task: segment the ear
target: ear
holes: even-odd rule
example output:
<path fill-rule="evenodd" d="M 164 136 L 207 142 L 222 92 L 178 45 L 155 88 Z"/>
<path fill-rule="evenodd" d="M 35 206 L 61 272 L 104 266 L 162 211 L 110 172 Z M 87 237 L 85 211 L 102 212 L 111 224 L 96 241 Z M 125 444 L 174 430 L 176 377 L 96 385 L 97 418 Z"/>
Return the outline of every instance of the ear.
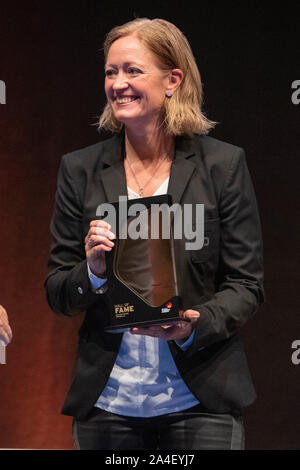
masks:
<path fill-rule="evenodd" d="M 180 85 L 183 79 L 183 74 L 182 70 L 177 68 L 172 70 L 169 75 L 169 83 L 166 89 L 166 93 L 170 92 L 172 95 L 175 91 Z"/>

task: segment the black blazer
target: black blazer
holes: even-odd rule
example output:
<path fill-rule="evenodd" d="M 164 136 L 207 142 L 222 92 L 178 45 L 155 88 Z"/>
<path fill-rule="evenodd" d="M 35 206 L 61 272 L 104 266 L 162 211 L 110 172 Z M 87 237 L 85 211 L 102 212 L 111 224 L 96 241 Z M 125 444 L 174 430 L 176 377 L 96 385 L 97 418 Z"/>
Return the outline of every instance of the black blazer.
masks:
<path fill-rule="evenodd" d="M 209 243 L 199 250 L 184 250 L 185 240 L 175 240 L 175 257 L 178 270 L 178 285 L 185 309 L 194 309 L 200 312 L 200 317 L 195 325 L 195 334 L 193 342 L 186 352 L 173 341 L 167 342 L 181 376 L 193 394 L 205 407 L 213 412 L 233 412 L 252 403 L 256 396 L 243 345 L 237 333 L 244 323 L 256 313 L 259 307 L 265 300 L 263 280 L 263 248 L 260 218 L 254 190 L 243 149 L 208 136 L 194 134 L 192 138 L 184 135 L 175 137 L 175 157 L 171 169 L 168 192 L 176 203 L 203 203 L 205 210 L 205 237 L 209 237 Z M 90 289 L 84 245 L 84 239 L 89 229 L 89 223 L 95 216 L 97 206 L 102 203 L 118 201 L 119 195 L 127 195 L 125 172 L 123 167 L 124 147 L 124 131 L 103 141 L 63 156 L 60 165 L 54 209 L 51 222 L 52 243 L 45 286 L 48 303 L 54 312 L 70 316 L 86 310 L 85 318 L 79 331 L 79 345 L 70 388 L 60 413 L 83 419 L 87 416 L 105 386 L 115 361 L 122 338 L 123 333 L 108 333 L 103 330 L 103 315 L 105 308 L 104 294 L 96 294 Z"/>

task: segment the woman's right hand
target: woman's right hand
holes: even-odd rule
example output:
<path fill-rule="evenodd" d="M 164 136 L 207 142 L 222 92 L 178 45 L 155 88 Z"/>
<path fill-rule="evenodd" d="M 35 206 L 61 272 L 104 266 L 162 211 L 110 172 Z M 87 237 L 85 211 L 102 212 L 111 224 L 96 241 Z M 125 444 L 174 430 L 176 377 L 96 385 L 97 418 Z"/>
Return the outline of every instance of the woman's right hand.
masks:
<path fill-rule="evenodd" d="M 114 244 L 111 240 L 115 238 L 115 236 L 110 230 L 111 226 L 106 222 L 102 220 L 95 220 L 90 223 L 90 228 L 88 233 L 85 239 L 85 248 L 87 261 L 91 271 L 95 275 L 101 277 L 106 270 L 105 255 L 105 251 L 111 251 Z"/>

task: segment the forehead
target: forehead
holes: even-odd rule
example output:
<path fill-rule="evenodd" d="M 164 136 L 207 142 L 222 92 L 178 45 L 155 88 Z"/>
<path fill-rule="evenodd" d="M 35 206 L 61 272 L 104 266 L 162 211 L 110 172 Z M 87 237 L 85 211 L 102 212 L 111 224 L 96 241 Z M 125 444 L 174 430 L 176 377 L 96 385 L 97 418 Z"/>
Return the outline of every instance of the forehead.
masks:
<path fill-rule="evenodd" d="M 142 64 L 151 61 L 155 66 L 155 57 L 140 41 L 137 37 L 133 36 L 125 36 L 114 41 L 110 47 L 108 52 L 106 65 L 116 65 L 123 62 L 138 62 Z"/>

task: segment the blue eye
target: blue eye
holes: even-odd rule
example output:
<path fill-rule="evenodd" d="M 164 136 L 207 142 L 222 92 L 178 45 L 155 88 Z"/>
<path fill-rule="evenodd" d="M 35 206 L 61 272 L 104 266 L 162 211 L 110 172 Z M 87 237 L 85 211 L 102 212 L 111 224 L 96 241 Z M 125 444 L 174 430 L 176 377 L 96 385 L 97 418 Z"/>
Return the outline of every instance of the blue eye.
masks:
<path fill-rule="evenodd" d="M 142 72 L 138 69 L 133 67 L 129 67 L 127 70 L 127 73 L 132 74 L 138 74 Z M 112 69 L 109 69 L 104 72 L 104 73 L 106 77 L 111 77 L 113 75 L 118 73 L 118 72 Z"/>
<path fill-rule="evenodd" d="M 132 68 L 128 68 L 128 72 L 130 73 L 134 73 L 132 74 L 136 73 L 140 73 L 141 71 L 139 69 L 131 67 Z"/>

